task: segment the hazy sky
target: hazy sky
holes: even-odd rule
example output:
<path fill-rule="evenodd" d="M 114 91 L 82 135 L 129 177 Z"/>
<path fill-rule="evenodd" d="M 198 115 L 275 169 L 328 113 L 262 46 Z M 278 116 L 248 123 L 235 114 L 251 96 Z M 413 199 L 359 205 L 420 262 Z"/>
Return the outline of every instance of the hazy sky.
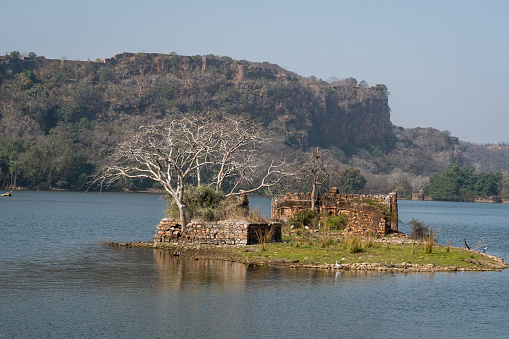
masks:
<path fill-rule="evenodd" d="M 169 53 L 174 51 L 182 55 L 226 55 L 236 59 L 274 63 L 303 76 L 314 76 L 326 80 L 331 77 L 364 79 L 371 85 L 383 82 L 390 90 L 391 119 L 394 124 L 405 127 L 432 127 L 448 131 L 463 140 L 480 143 L 509 142 L 508 85 L 509 81 L 509 1 L 428 0 L 424 1 L 382 0 L 245 1 L 239 0 L 146 0 L 142 1 L 122 0 L 24 0 L 2 2 L 2 27 L 0 31 L 0 54 L 17 50 L 28 53 L 32 51 L 47 58 L 78 60 L 105 58 L 124 52 L 150 52 Z"/>

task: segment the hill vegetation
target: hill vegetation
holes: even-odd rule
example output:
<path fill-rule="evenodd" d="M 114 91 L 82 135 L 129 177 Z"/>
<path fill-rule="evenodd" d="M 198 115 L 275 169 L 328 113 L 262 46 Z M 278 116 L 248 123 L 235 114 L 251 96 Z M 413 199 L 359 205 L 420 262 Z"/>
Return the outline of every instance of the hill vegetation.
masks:
<path fill-rule="evenodd" d="M 389 93 L 384 84 L 369 85 L 353 78 L 324 80 L 302 77 L 273 64 L 252 62 L 216 56 L 183 56 L 172 54 L 123 53 L 106 60 L 88 61 L 50 60 L 32 53 L 24 57 L 14 52 L 0 59 L 0 187 L 25 187 L 47 189 L 84 189 L 89 178 L 103 163 L 114 147 L 141 124 L 170 116 L 176 112 L 206 115 L 215 119 L 233 115 L 258 123 L 276 140 L 264 152 L 295 160 L 316 147 L 326 150 L 334 162 L 344 169 L 355 167 L 366 178 L 365 193 L 376 193 L 398 189 L 402 197 L 415 192 L 428 193 L 430 177 L 445 170 L 450 163 L 469 166 L 477 172 L 505 171 L 509 150 L 508 145 L 478 145 L 462 142 L 448 133 L 430 128 L 405 129 L 393 126 L 390 120 Z M 116 188 L 152 189 L 154 183 L 147 181 L 119 182 Z M 309 184 L 299 181 L 293 189 L 305 190 Z M 338 185 L 332 177 L 329 185 Z M 500 195 L 508 194 L 503 186 Z M 507 181 L 504 176 L 501 186 Z"/>

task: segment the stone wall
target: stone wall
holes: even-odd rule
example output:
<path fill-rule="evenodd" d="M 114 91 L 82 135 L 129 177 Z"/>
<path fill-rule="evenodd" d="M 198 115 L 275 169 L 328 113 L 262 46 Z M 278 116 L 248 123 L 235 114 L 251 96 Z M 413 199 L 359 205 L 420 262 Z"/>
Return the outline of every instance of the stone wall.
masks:
<path fill-rule="evenodd" d="M 424 195 L 421 193 L 412 193 L 412 200 L 415 201 L 424 201 Z"/>
<path fill-rule="evenodd" d="M 397 207 L 397 193 L 392 193 L 385 195 L 349 195 L 339 194 L 338 189 L 334 187 L 328 193 L 317 195 L 316 208 L 319 213 L 336 216 L 342 214 L 346 215 L 348 221 L 344 232 L 360 234 L 366 235 L 370 233 L 383 235 L 395 232 L 398 232 Z M 311 197 L 310 193 L 289 193 L 283 197 L 273 199 L 271 215 L 272 220 L 285 222 L 296 213 L 302 210 L 311 208 Z"/>
<path fill-rule="evenodd" d="M 260 224 L 256 224 L 243 221 L 227 220 L 228 221 L 209 222 L 193 221 L 187 224 L 185 231 L 182 234 L 180 224 L 178 220 L 165 218 L 161 220 L 157 228 L 156 234 L 153 238 L 155 246 L 165 243 L 173 243 L 171 242 L 206 244 L 223 245 L 248 245 L 258 243 L 260 237 L 270 236 L 270 242 L 282 242 L 281 227 L 281 223 Z"/>

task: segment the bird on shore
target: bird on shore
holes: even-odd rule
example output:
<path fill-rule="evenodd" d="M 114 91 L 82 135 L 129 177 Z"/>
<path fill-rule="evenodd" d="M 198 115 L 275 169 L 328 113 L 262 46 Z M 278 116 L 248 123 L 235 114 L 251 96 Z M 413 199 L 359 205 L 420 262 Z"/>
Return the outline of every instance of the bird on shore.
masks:
<path fill-rule="evenodd" d="M 483 248 L 483 253 L 485 253 L 488 248 L 487 246 Z"/>
<path fill-rule="evenodd" d="M 335 266 L 337 266 L 335 267 L 339 269 L 342 268 L 342 265 L 338 264 L 337 260 Z"/>

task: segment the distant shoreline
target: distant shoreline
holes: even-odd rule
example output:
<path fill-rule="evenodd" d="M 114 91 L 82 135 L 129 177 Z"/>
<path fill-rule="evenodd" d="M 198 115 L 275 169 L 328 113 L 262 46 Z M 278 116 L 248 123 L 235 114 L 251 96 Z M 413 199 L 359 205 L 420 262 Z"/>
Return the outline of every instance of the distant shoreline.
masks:
<path fill-rule="evenodd" d="M 162 190 L 158 191 L 159 190 L 106 190 L 108 191 L 92 190 L 89 191 L 85 190 L 57 189 L 33 189 L 22 187 L 18 187 L 15 189 L 0 189 L 0 194 L 4 192 L 20 192 L 24 191 L 45 192 L 70 192 L 93 193 L 137 193 L 154 194 L 158 194 L 165 195 L 166 192 Z M 455 201 L 433 200 L 426 199 L 424 200 L 419 200 L 407 199 L 399 197 L 398 196 L 398 200 L 407 201 L 447 202 L 470 203 L 484 203 L 505 204 L 509 204 L 509 199 L 504 199 L 500 202 L 492 201 L 488 199 L 477 199 L 474 201 Z M 259 197 L 265 197 L 270 198 L 270 196 L 264 195 L 251 194 L 248 196 Z M 283 196 L 276 194 L 273 196 Z"/>

